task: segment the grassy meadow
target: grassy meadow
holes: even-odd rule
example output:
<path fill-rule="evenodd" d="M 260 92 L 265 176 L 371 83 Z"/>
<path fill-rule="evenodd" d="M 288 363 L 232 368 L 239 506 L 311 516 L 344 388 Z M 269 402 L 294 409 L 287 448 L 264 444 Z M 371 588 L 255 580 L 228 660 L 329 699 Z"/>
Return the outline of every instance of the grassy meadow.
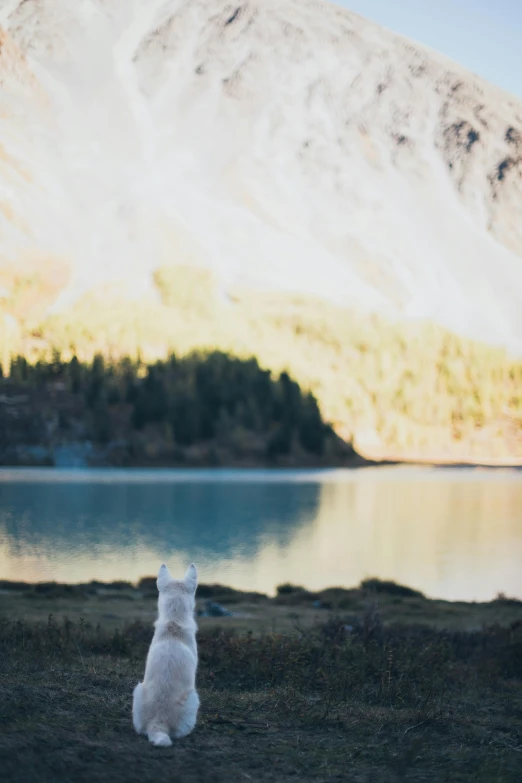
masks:
<path fill-rule="evenodd" d="M 208 600 L 219 601 L 233 611 L 233 617 L 198 617 L 200 662 L 198 682 L 202 705 L 195 732 L 169 749 L 154 748 L 133 732 L 130 715 L 133 686 L 141 677 L 150 639 L 157 595 L 152 578 L 135 586 L 125 583 L 76 585 L 0 583 L 0 767 L 5 783 L 176 781 L 195 783 L 316 781 L 320 783 L 395 783 L 399 781 L 446 781 L 450 783 L 518 783 L 522 774 L 522 602 L 501 597 L 485 605 L 430 601 L 419 593 L 396 584 L 369 580 L 354 590 L 331 589 L 312 594 L 290 585 L 281 586 L 276 597 L 242 593 L 222 586 L 201 585 L 198 591 L 198 608 L 204 609 Z"/>

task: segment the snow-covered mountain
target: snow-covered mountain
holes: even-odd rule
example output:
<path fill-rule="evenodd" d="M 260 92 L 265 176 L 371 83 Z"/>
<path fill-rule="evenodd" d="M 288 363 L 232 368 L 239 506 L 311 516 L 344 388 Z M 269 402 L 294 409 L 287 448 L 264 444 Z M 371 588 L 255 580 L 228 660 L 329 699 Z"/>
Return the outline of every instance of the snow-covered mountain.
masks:
<path fill-rule="evenodd" d="M 522 348 L 522 102 L 439 56 L 324 0 L 168 0 L 1 0 L 0 11 L 0 284 L 4 297 L 12 296 L 17 274 L 52 276 L 59 294 L 53 308 L 68 308 L 84 291 L 113 282 L 128 297 L 155 296 L 151 273 L 160 265 L 186 262 L 212 267 L 226 286 L 240 284 L 311 293 L 341 303 L 407 317 L 428 317 L 462 333 Z"/>

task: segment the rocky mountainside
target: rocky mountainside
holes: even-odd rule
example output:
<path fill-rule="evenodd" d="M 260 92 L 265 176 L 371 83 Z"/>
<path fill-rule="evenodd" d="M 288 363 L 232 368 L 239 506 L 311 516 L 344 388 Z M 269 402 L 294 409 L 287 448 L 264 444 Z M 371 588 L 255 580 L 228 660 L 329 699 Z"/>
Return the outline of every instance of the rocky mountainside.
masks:
<path fill-rule="evenodd" d="M 236 285 L 310 293 L 338 303 L 407 318 L 426 317 L 459 332 L 519 349 L 522 345 L 522 103 L 453 63 L 347 11 L 320 0 L 170 0 L 3 0 L 0 12 L 0 292 L 11 319 L 70 308 L 87 290 L 113 285 L 128 298 L 158 296 L 151 279 L 156 268 L 170 264 L 192 264 L 211 267 L 221 282 L 223 294 Z"/>

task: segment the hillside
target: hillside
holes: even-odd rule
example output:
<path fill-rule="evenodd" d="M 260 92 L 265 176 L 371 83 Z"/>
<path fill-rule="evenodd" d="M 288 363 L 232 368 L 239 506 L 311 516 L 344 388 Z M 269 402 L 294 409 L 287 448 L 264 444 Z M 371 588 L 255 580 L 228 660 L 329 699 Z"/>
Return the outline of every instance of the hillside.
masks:
<path fill-rule="evenodd" d="M 98 353 L 91 365 L 80 363 L 75 356 L 67 363 L 55 355 L 54 362 L 31 365 L 21 356 L 13 361 L 9 378 L 0 378 L 0 465 L 163 467 L 237 466 L 302 467 L 333 465 L 360 466 L 366 463 L 323 422 L 316 400 L 311 394 L 303 394 L 298 384 L 283 372 L 277 380 L 254 359 L 245 361 L 216 352 L 179 358 L 174 355 L 148 366 L 128 359 L 109 363 Z"/>
<path fill-rule="evenodd" d="M 453 386 L 449 396 L 458 397 L 439 415 L 422 408 L 410 415 L 401 402 L 398 421 L 388 419 L 390 401 L 375 401 L 378 373 L 357 358 L 357 381 L 350 374 L 360 331 L 374 335 L 367 348 L 379 352 L 391 329 L 402 346 L 403 320 L 413 320 L 407 334 L 435 334 L 415 320 L 421 317 L 462 335 L 520 351 L 522 344 L 522 103 L 449 61 L 334 5 L 316 0 L 257 0 L 237 7 L 221 0 L 77 0 L 6 0 L 0 10 L 0 274 L 2 363 L 18 352 L 31 357 L 53 346 L 89 358 L 100 349 L 113 355 L 140 352 L 150 358 L 205 345 L 255 356 L 276 372 L 288 365 L 297 379 L 315 391 L 325 416 L 348 438 L 360 430 L 375 430 L 385 450 L 447 449 L 458 434 L 458 453 L 470 453 L 472 434 L 462 432 L 459 408 L 479 405 L 472 427 L 491 424 L 480 443 L 497 439 L 496 454 L 514 454 L 512 414 L 519 410 L 514 363 L 497 353 L 486 389 L 478 377 Z M 397 374 L 423 375 L 423 350 L 398 350 Z M 428 350 L 434 382 L 415 394 L 439 393 L 437 359 L 446 340 L 442 331 Z M 193 283 L 185 288 L 187 268 L 209 268 L 213 296 L 199 285 L 205 274 L 193 272 Z M 295 321 L 296 296 L 301 331 L 290 339 L 285 324 Z M 165 279 L 179 291 L 174 306 L 165 296 Z M 325 388 L 327 376 L 348 391 L 341 395 Z M 358 377 L 366 371 L 371 375 L 362 393 Z M 387 359 L 379 354 L 374 361 L 386 374 Z M 185 270 L 176 287 L 176 268 Z M 396 433 L 380 433 L 381 424 Z"/>
<path fill-rule="evenodd" d="M 11 377 L 0 383 L 0 425 L 11 403 L 4 396 L 17 395 L 16 384 L 29 382 L 41 402 L 35 407 L 33 396 L 24 406 L 11 408 L 18 421 L 39 410 L 52 421 L 56 418 L 57 399 L 43 390 L 60 378 L 64 364 L 77 362 L 70 347 L 93 372 L 98 362 L 94 352 L 116 359 L 141 377 L 147 371 L 142 362 L 165 358 L 165 346 L 179 358 L 218 349 L 248 365 L 253 355 L 262 367 L 271 371 L 274 382 L 278 373 L 289 372 L 304 392 L 311 391 L 319 403 L 322 419 L 331 424 L 344 442 L 353 441 L 357 451 L 369 459 L 419 459 L 434 462 L 472 462 L 490 464 L 514 464 L 522 461 L 522 362 L 513 360 L 504 350 L 457 337 L 431 325 L 391 324 L 379 316 L 364 317 L 319 300 L 252 293 L 235 293 L 231 307 L 220 302 L 215 278 L 179 266 L 160 269 L 155 281 L 162 302 L 158 305 L 136 304 L 131 308 L 122 300 L 108 299 L 102 304 L 94 297 L 85 297 L 71 312 L 50 316 L 38 338 L 27 339 L 34 361 L 47 343 L 61 352 L 24 369 L 25 360 L 12 359 Z M 172 405 L 183 404 L 184 386 L 170 388 Z M 59 428 L 52 437 L 71 437 Z M 326 459 L 337 465 L 332 451 Z"/>

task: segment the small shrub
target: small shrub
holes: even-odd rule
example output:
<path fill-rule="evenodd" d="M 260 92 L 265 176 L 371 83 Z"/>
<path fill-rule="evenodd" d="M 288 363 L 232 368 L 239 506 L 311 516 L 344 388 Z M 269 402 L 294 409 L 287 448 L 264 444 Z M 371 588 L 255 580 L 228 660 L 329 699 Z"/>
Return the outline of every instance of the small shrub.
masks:
<path fill-rule="evenodd" d="M 417 590 L 397 583 L 391 580 L 381 580 L 377 578 L 367 578 L 360 583 L 360 588 L 364 590 L 396 596 L 424 598 L 423 593 Z"/>
<path fill-rule="evenodd" d="M 280 585 L 276 589 L 277 595 L 285 595 L 293 593 L 301 593 L 305 592 L 305 588 L 301 586 L 293 585 L 289 583 L 285 583 Z"/>

